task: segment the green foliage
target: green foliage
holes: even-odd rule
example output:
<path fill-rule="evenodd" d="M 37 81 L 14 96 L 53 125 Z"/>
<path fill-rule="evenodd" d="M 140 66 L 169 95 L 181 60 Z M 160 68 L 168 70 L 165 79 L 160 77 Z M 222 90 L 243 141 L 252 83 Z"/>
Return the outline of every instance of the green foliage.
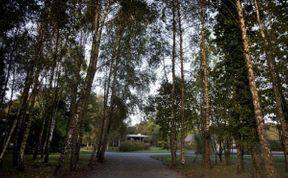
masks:
<path fill-rule="evenodd" d="M 111 123 L 110 130 L 110 138 L 113 139 L 120 140 L 124 139 L 127 133 L 127 126 L 125 122 L 125 120 L 127 117 L 128 112 L 128 108 L 125 102 L 125 99 L 124 99 L 114 96 L 114 102 L 113 100 L 114 105 L 115 105 L 113 110 Z"/>
<path fill-rule="evenodd" d="M 147 120 L 143 121 L 136 125 L 135 126 L 135 133 L 140 133 L 145 135 L 149 135 L 149 141 L 150 141 L 152 145 L 158 145 L 159 135 L 160 126 L 156 124 L 154 119 L 152 118 L 148 118 Z"/>
<path fill-rule="evenodd" d="M 100 69 L 106 73 L 106 75 L 103 79 L 103 81 L 108 80 L 108 71 L 112 69 L 112 73 L 116 73 L 116 84 L 118 92 L 123 94 L 121 98 L 126 100 L 129 107 L 133 107 L 137 104 L 139 107 L 141 104 L 141 99 L 138 98 L 135 93 L 131 93 L 130 89 L 133 88 L 138 90 L 139 92 L 147 89 L 151 80 L 155 78 L 153 70 L 139 67 L 145 63 L 144 58 L 149 52 L 148 49 L 148 42 L 151 38 L 148 32 L 148 27 L 151 25 L 155 18 L 155 10 L 150 7 L 145 1 L 137 0 L 131 1 L 120 1 L 119 8 L 114 17 L 107 24 L 107 31 L 102 35 L 105 39 L 101 45 L 100 65 L 104 66 Z"/>
<path fill-rule="evenodd" d="M 282 151 L 283 149 L 281 144 L 280 141 L 270 140 L 269 143 L 270 143 L 270 147 L 272 151 Z"/>
<path fill-rule="evenodd" d="M 157 94 L 154 98 L 150 98 L 150 105 L 146 107 L 147 113 L 156 118 L 155 119 L 155 123 L 160 126 L 160 130 L 163 140 L 167 139 L 167 136 L 171 128 L 171 104 L 172 106 L 171 97 L 171 91 L 172 87 L 171 83 L 163 82 L 160 87 Z M 186 81 L 185 84 L 185 117 L 184 122 L 185 130 L 189 130 L 192 129 L 193 125 L 196 121 L 197 117 L 197 109 L 196 111 L 197 105 L 196 98 L 193 91 L 194 87 L 194 83 Z M 180 120 L 180 100 L 181 98 L 180 79 L 176 77 L 175 87 L 176 85 L 176 99 L 175 103 L 176 107 L 176 127 L 179 128 Z"/>
<path fill-rule="evenodd" d="M 195 134 L 194 137 L 196 146 L 195 149 L 195 153 L 196 151 L 199 155 L 199 152 L 201 154 L 203 150 L 203 138 L 199 135 Z"/>
<path fill-rule="evenodd" d="M 119 151 L 124 152 L 139 151 L 144 150 L 148 150 L 150 146 L 149 144 L 138 141 L 137 141 L 127 140 L 129 141 L 122 142 L 119 148 Z"/>
<path fill-rule="evenodd" d="M 158 146 L 163 149 L 169 149 L 169 145 L 167 140 L 163 139 L 162 138 L 159 142 L 158 140 Z"/>
<path fill-rule="evenodd" d="M 212 80 L 211 95 L 211 101 L 213 126 L 211 132 L 216 135 L 216 137 L 219 141 L 223 141 L 232 137 L 248 145 L 253 146 L 255 141 L 257 141 L 256 125 L 254 116 L 252 99 L 248 81 L 247 70 L 244 59 L 241 35 L 237 18 L 237 12 L 234 3 L 228 0 L 224 0 L 217 6 L 219 13 L 216 17 L 217 22 L 214 28 L 215 32 L 216 38 L 213 42 L 217 45 L 218 49 L 219 61 L 215 61 L 216 64 L 211 73 Z"/>
<path fill-rule="evenodd" d="M 84 123 L 84 128 L 83 143 L 86 144 L 91 145 L 97 143 L 98 139 L 98 135 L 100 134 L 101 125 L 103 114 L 103 97 L 97 97 L 93 92 L 90 96 L 88 105 L 87 109 L 87 113 L 85 114 Z"/>
<path fill-rule="evenodd" d="M 19 114 L 24 89 L 28 90 L 27 108 L 19 118 L 24 118 L 16 130 L 27 130 L 26 121 L 32 120 L 26 152 L 31 154 L 44 124 L 42 144 L 47 141 L 51 120 L 55 113 L 56 123 L 50 150 L 58 153 L 64 146 L 64 139 L 67 134 L 67 126 L 76 106 L 87 104 L 88 108 L 84 115 L 84 123 L 80 126 L 83 131 L 83 143 L 90 145 L 95 144 L 98 140 L 103 119 L 103 110 L 111 111 L 111 123 L 109 123 L 110 140 L 123 140 L 126 133 L 141 133 L 150 136 L 150 143 L 168 149 L 168 137 L 171 130 L 171 93 L 172 85 L 167 80 L 162 82 L 157 94 L 151 98 L 146 108 L 148 118 L 129 131 L 125 120 L 137 105 L 142 110 L 152 81 L 156 81 L 160 70 L 154 70 L 171 57 L 172 7 L 174 1 L 126 0 L 110 1 L 112 4 L 105 21 L 100 42 L 99 61 L 96 74 L 97 80 L 92 90 L 98 92 L 99 86 L 108 92 L 105 104 L 100 88 L 100 94 L 91 93 L 88 101 L 78 102 L 85 84 L 83 79 L 88 75 L 87 66 L 89 62 L 87 53 L 90 49 L 91 37 L 98 33 L 95 29 L 95 16 L 98 11 L 103 15 L 107 0 L 86 0 L 82 1 L 74 0 L 51 1 L 47 0 L 2 0 L 0 6 L 0 149 L 6 139 L 13 122 Z M 246 150 L 251 148 L 258 140 L 252 102 L 243 51 L 237 13 L 234 2 L 229 0 L 207 1 L 207 17 L 208 56 L 211 69 L 209 76 L 210 120 L 210 131 L 212 138 L 219 142 L 240 138 Z M 266 35 L 271 45 L 268 49 L 264 48 L 263 41 L 256 28 L 255 11 L 252 3 L 243 1 L 248 34 L 251 44 L 251 50 L 258 85 L 260 89 L 261 105 L 265 114 L 272 113 L 275 105 L 263 52 L 268 50 L 276 61 L 275 66 L 279 73 L 279 84 L 282 88 L 284 101 L 284 112 L 288 116 L 288 78 L 287 1 L 270 1 L 259 1 L 261 11 L 260 15 L 266 27 Z M 197 1 L 179 1 L 183 21 L 184 57 L 192 67 L 185 83 L 185 132 L 199 130 L 200 126 L 201 78 L 197 73 L 199 68 L 199 32 L 197 19 L 199 14 Z M 281 150 L 277 127 L 269 126 L 267 134 L 273 150 Z M 175 104 L 177 133 L 180 129 L 180 80 L 178 77 L 175 82 L 176 89 Z M 147 149 L 148 145 L 140 142 L 126 141 L 121 146 L 122 151 L 132 151 Z M 201 137 L 198 135 L 196 151 L 200 152 L 202 145 Z M 176 62 L 179 57 L 179 39 L 176 39 Z M 165 63 L 165 75 L 171 71 Z M 33 95 L 36 99 L 35 105 L 31 106 Z M 14 132 L 11 142 L 18 136 Z M 97 1 L 101 7 L 95 10 Z M 179 67 L 177 62 L 176 71 L 177 76 Z M 179 28 L 175 33 L 179 35 Z"/>

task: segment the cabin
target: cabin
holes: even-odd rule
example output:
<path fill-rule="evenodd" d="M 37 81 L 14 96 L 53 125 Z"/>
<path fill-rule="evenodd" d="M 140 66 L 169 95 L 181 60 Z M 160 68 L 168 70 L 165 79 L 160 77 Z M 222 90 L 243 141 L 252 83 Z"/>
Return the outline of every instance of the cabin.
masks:
<path fill-rule="evenodd" d="M 144 140 L 150 136 L 140 134 L 140 133 L 136 134 L 129 134 L 126 136 L 127 140 L 139 141 L 144 142 L 146 141 Z"/>

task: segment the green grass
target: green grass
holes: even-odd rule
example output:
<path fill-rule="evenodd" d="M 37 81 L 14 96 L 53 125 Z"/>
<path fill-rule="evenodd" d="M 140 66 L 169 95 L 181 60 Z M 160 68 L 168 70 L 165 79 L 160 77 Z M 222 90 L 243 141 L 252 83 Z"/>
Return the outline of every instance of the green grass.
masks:
<path fill-rule="evenodd" d="M 133 151 L 131 152 L 144 153 L 169 153 L 169 150 L 168 149 L 164 149 L 160 147 L 151 146 L 148 150 Z M 117 147 L 108 147 L 108 150 L 106 151 L 111 152 L 119 152 L 119 148 Z M 92 151 L 93 150 L 89 149 L 87 150 L 86 148 L 84 149 L 82 149 L 82 153 L 88 152 L 90 155 Z"/>
<path fill-rule="evenodd" d="M 194 163 L 195 155 L 186 155 L 185 158 L 186 162 L 185 166 L 180 164 L 179 156 L 177 156 L 177 165 L 174 167 L 170 167 L 178 172 L 179 172 L 187 177 L 200 178 L 233 178 L 251 178 L 253 173 L 252 170 L 251 156 L 245 156 L 244 159 L 245 164 L 245 168 L 244 172 L 240 174 L 236 172 L 236 163 L 235 165 L 236 157 L 232 155 L 231 160 L 232 164 L 228 166 L 223 163 L 219 163 L 218 159 L 218 164 L 214 164 L 212 169 L 206 169 L 201 166 L 201 155 L 198 156 L 195 162 Z M 288 173 L 285 173 L 284 168 L 284 157 L 280 156 L 274 156 L 274 161 L 279 177 L 288 177 Z M 157 160 L 158 160 L 162 161 L 165 165 L 169 166 L 170 165 L 171 157 L 170 155 L 152 155 L 151 157 Z M 215 157 L 211 157 L 212 162 L 215 163 L 214 158 Z"/>
<path fill-rule="evenodd" d="M 169 153 L 169 150 L 168 149 L 164 149 L 160 147 L 150 146 L 152 147 L 148 147 L 150 148 L 146 150 L 132 151 L 130 152 L 145 153 Z M 113 152 L 119 152 L 119 148 L 117 147 L 108 147 L 108 150 L 106 151 Z"/>
<path fill-rule="evenodd" d="M 139 152 L 152 153 L 168 153 L 169 151 L 169 150 L 161 148 L 162 147 L 155 147 L 151 146 L 148 150 L 135 151 L 135 152 Z"/>
<path fill-rule="evenodd" d="M 112 152 L 118 152 L 119 150 L 119 148 L 117 147 L 111 147 L 109 146 L 107 151 Z"/>
<path fill-rule="evenodd" d="M 144 150 L 136 151 L 133 152 L 137 152 L 142 153 L 140 152 L 147 153 L 170 153 L 170 150 L 166 149 L 164 149 L 160 147 L 151 146 L 148 150 Z M 193 152 L 195 151 L 188 149 L 190 150 L 185 150 L 185 152 Z M 177 152 L 180 152 L 180 150 L 177 150 Z"/>
<path fill-rule="evenodd" d="M 12 165 L 12 155 L 8 154 L 3 161 L 3 166 L 0 172 L 0 177 L 3 178 L 12 178 L 17 177 L 26 178 L 31 178 L 36 177 L 41 178 L 52 177 L 53 172 L 57 164 L 60 154 L 50 154 L 49 157 L 49 162 L 44 164 L 42 159 L 32 160 L 32 155 L 26 155 L 24 160 L 25 166 L 25 170 L 21 172 L 17 171 Z M 71 174 L 69 171 L 68 165 L 65 164 L 63 167 L 59 172 L 59 177 L 83 177 L 83 173 L 85 176 L 86 169 L 88 169 L 88 165 L 91 154 L 91 151 L 86 150 L 82 150 L 80 153 L 80 159 L 78 165 L 77 171 Z"/>

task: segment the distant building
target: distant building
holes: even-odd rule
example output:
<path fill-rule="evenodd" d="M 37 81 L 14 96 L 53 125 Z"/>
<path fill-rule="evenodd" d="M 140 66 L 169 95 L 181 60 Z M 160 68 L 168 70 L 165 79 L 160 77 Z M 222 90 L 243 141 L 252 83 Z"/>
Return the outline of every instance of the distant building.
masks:
<path fill-rule="evenodd" d="M 184 140 L 186 144 L 190 145 L 195 144 L 196 144 L 195 137 L 195 135 L 193 134 L 188 134 L 185 138 Z"/>
<path fill-rule="evenodd" d="M 148 138 L 150 136 L 140 134 L 140 133 L 136 134 L 129 134 L 126 136 L 127 140 L 135 140 L 139 141 L 144 142 L 145 138 Z"/>

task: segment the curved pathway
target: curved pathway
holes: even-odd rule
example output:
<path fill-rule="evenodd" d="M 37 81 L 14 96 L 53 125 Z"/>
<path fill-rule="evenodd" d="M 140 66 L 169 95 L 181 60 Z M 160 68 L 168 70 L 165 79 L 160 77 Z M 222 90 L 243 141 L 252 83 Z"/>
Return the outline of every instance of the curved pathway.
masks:
<path fill-rule="evenodd" d="M 106 159 L 105 163 L 96 165 L 95 168 L 88 177 L 91 178 L 183 178 L 183 176 L 176 172 L 168 168 L 159 161 L 150 158 L 151 153 L 129 153 L 107 152 L 106 155 Z"/>

